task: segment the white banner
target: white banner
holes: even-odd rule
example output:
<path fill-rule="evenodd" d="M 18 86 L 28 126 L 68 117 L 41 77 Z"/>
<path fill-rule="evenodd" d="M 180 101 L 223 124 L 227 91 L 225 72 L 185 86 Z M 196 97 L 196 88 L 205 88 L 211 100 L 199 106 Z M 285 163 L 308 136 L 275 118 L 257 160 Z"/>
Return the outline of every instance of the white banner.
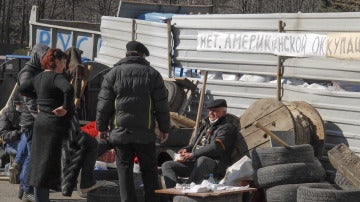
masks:
<path fill-rule="evenodd" d="M 360 33 L 329 33 L 327 36 L 327 57 L 330 57 L 342 59 L 354 59 L 359 60 L 360 58 Z"/>
<path fill-rule="evenodd" d="M 314 34 L 294 34 L 288 33 L 266 32 L 199 32 L 197 38 L 197 51 L 210 51 L 233 52 L 258 53 L 279 55 L 282 56 L 307 57 L 315 56 L 325 57 L 327 44 L 326 35 Z"/>

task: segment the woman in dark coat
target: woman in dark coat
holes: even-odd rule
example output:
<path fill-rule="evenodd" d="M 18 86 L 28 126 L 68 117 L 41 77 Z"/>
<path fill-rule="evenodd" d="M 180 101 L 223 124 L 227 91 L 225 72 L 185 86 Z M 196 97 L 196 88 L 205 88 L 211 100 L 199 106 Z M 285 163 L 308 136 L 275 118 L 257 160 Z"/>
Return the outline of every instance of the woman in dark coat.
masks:
<path fill-rule="evenodd" d="M 70 118 L 73 108 L 74 91 L 72 86 L 66 79 L 62 73 L 66 67 L 67 55 L 59 49 L 50 49 L 46 54 L 41 62 L 44 71 L 37 75 L 33 80 L 20 85 L 20 92 L 26 96 L 32 96 L 37 98 L 38 110 L 39 112 L 34 124 L 33 141 L 30 159 L 29 174 L 27 178 L 28 183 L 35 187 L 35 200 L 41 202 L 49 201 L 49 189 L 59 190 L 61 182 L 61 154 L 62 140 L 67 137 L 70 122 Z"/>

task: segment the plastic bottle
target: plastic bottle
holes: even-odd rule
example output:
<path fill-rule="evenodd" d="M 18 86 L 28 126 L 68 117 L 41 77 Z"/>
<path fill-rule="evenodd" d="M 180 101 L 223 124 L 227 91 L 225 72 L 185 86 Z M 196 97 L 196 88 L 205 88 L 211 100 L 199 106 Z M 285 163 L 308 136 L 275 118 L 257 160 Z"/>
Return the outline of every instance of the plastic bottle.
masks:
<path fill-rule="evenodd" d="M 208 180 L 208 182 L 213 183 L 211 184 L 216 184 L 215 180 L 213 176 L 213 173 L 210 173 Z"/>
<path fill-rule="evenodd" d="M 9 172 L 10 164 L 11 163 L 7 163 L 4 168 L 5 168 L 5 172 L 4 170 L 6 176 L 10 176 L 10 170 Z"/>

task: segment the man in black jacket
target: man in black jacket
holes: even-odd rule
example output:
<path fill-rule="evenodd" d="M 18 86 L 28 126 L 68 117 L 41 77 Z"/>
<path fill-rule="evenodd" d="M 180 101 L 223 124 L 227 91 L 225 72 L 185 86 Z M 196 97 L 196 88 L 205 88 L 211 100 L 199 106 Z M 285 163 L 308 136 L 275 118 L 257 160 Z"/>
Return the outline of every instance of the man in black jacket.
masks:
<path fill-rule="evenodd" d="M 231 159 L 230 159 L 237 133 L 238 133 L 236 127 L 233 123 L 229 122 L 227 116 L 231 116 L 227 112 L 227 105 L 226 101 L 222 99 L 218 99 L 213 101 L 206 106 L 209 109 L 208 116 L 204 121 L 200 127 L 194 142 L 188 146 L 183 148 L 178 151 L 180 158 L 173 161 L 168 161 L 162 164 L 162 172 L 165 182 L 167 188 L 173 188 L 178 181 L 178 177 L 188 177 L 187 183 L 194 182 L 199 185 L 203 180 L 208 178 L 211 173 L 218 177 L 224 176 L 227 167 L 230 166 Z"/>
<path fill-rule="evenodd" d="M 163 141 L 167 140 L 170 121 L 169 108 L 167 98 L 167 92 L 162 77 L 158 71 L 151 67 L 145 57 L 150 55 L 148 50 L 142 43 L 135 41 L 130 41 L 126 46 L 127 51 L 126 57 L 118 62 L 105 76 L 98 97 L 96 121 L 101 140 L 104 140 L 108 130 L 108 126 L 111 120 L 110 127 L 111 131 L 108 137 L 106 138 L 109 143 L 115 146 L 116 152 L 116 161 L 120 187 L 120 196 L 122 202 L 130 202 L 137 201 L 135 193 L 133 178 L 133 161 L 135 154 L 138 158 L 140 163 L 145 193 L 145 201 L 149 202 L 153 202 L 157 201 L 154 191 L 158 186 L 156 151 L 155 145 L 156 135 L 154 131 L 156 120 L 160 131 L 159 139 Z"/>

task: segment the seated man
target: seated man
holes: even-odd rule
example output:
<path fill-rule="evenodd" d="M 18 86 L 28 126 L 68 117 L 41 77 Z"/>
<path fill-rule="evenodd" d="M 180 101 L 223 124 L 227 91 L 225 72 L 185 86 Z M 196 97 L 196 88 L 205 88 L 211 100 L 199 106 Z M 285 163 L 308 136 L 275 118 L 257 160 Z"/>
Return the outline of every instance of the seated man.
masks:
<path fill-rule="evenodd" d="M 208 116 L 201 125 L 197 134 L 194 142 L 188 146 L 179 150 L 180 157 L 181 159 L 177 161 L 168 161 L 162 164 L 162 173 L 164 177 L 166 188 L 174 188 L 179 177 L 189 177 L 187 183 L 195 182 L 196 184 L 200 184 L 203 180 L 208 178 L 211 173 L 213 173 L 215 177 L 220 177 L 224 176 L 227 167 L 230 166 L 230 159 L 238 131 L 236 127 L 233 123 L 229 123 L 226 118 L 229 114 L 227 114 L 227 104 L 225 100 L 221 99 L 217 99 L 208 104 L 207 107 L 209 109 Z"/>
<path fill-rule="evenodd" d="M 23 150 L 23 141 L 20 141 L 21 133 L 21 128 L 19 124 L 22 104 L 16 92 L 15 95 L 11 99 L 11 104 L 3 112 L 0 117 L 0 135 L 5 143 L 5 152 L 15 158 L 13 164 L 21 164 L 19 158 L 14 157 L 19 154 L 18 150 Z M 18 183 L 19 171 L 15 173 L 11 166 L 10 171 L 11 175 L 10 176 L 10 183 Z"/>

